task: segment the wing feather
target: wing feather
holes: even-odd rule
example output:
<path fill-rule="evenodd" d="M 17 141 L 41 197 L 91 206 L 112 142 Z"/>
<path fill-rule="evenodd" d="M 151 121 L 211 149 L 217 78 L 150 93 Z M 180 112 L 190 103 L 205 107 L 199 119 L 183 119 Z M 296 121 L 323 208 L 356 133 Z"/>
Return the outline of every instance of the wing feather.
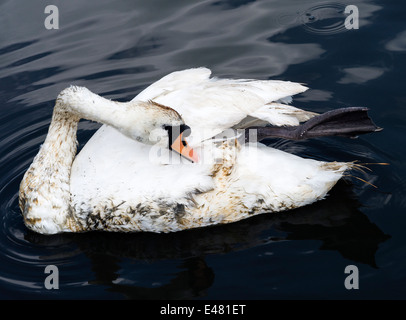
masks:
<path fill-rule="evenodd" d="M 308 88 L 296 82 L 273 80 L 229 79 L 210 78 L 211 72 L 208 68 L 196 68 L 171 73 L 151 85 L 134 98 L 138 100 L 151 100 L 174 109 L 181 114 L 186 124 L 192 128 L 192 135 L 187 139 L 192 145 L 217 134 L 236 125 L 249 116 L 276 125 L 295 125 L 312 114 L 284 104 L 272 102 L 281 101 L 290 102 L 291 96 L 305 91 Z"/>

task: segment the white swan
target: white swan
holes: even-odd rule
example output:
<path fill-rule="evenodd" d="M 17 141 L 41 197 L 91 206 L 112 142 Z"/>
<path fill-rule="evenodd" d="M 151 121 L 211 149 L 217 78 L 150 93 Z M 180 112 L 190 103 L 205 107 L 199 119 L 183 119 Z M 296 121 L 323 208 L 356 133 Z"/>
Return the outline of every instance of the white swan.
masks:
<path fill-rule="evenodd" d="M 111 101 L 94 94 L 85 88 L 73 86 L 62 91 L 57 98 L 48 134 L 38 154 L 25 174 L 20 186 L 20 206 L 26 227 L 40 233 L 81 232 L 91 230 L 169 232 L 236 221 L 261 213 L 281 211 L 309 204 L 324 197 L 352 164 L 340 162 L 324 162 L 301 158 L 257 143 L 241 143 L 241 139 L 207 139 L 228 129 L 269 123 L 278 126 L 294 126 L 311 118 L 316 114 L 289 106 L 290 96 L 305 91 L 306 87 L 296 83 L 280 81 L 238 80 L 210 78 L 211 71 L 203 67 L 171 73 L 148 87 L 130 102 L 122 103 Z M 168 156 L 174 153 L 168 149 L 170 130 L 186 124 L 191 128 L 191 135 L 186 139 L 190 145 L 181 151 L 186 157 L 190 156 L 197 164 L 186 160 L 170 162 Z M 76 156 L 76 139 L 77 123 L 81 117 L 104 123 L 80 152 Z"/>

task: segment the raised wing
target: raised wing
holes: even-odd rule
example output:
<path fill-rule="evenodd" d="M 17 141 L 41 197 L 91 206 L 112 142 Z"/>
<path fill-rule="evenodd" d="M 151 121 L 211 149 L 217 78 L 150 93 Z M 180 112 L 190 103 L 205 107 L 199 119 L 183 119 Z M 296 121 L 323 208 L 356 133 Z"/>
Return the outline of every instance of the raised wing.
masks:
<path fill-rule="evenodd" d="M 305 91 L 307 88 L 301 84 L 287 81 L 269 80 L 231 79 L 210 78 L 211 72 L 208 68 L 196 68 L 171 73 L 151 85 L 134 98 L 138 100 L 151 100 L 170 107 L 174 109 L 181 114 L 186 124 L 192 128 L 192 135 L 187 139 L 192 145 L 219 133 L 238 124 L 246 122 L 246 118 L 250 119 L 249 124 L 261 120 L 267 123 L 283 126 L 292 126 L 311 117 L 315 114 L 278 102 L 291 100 L 291 96 Z"/>

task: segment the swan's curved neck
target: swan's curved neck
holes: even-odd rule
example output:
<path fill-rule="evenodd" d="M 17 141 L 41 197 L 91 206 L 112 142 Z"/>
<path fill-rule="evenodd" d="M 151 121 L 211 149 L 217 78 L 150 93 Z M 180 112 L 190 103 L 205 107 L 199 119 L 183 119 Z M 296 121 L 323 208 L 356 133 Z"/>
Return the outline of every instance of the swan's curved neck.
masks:
<path fill-rule="evenodd" d="M 46 138 L 33 162 L 25 174 L 20 186 L 20 208 L 23 214 L 25 224 L 30 228 L 38 232 L 55 233 L 63 231 L 62 226 L 68 229 L 78 230 L 70 213 L 70 175 L 72 163 L 76 154 L 76 135 L 78 122 L 80 118 L 68 111 L 57 101 L 54 110 L 51 123 Z"/>
<path fill-rule="evenodd" d="M 97 95 L 84 88 L 78 87 L 71 87 L 62 91 L 57 98 L 47 136 L 38 153 L 24 176 L 20 186 L 20 208 L 23 214 L 25 224 L 30 228 L 41 233 L 54 233 L 71 230 L 77 231 L 81 228 L 75 221 L 74 216 L 71 212 L 70 201 L 70 177 L 72 164 L 76 154 L 77 143 L 76 138 L 78 122 L 82 118 L 108 124 L 118 128 L 126 128 L 129 121 L 123 116 L 126 103 L 113 102 Z M 133 112 L 138 111 L 133 105 Z"/>

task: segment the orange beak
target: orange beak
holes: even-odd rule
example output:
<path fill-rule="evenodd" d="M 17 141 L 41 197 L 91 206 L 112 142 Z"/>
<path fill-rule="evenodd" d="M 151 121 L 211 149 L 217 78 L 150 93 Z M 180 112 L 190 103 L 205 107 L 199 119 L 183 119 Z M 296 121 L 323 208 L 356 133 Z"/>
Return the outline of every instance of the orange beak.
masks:
<path fill-rule="evenodd" d="M 183 133 L 180 133 L 171 146 L 171 149 L 187 159 L 192 162 L 197 163 L 199 159 L 198 158 L 197 153 L 189 146 L 185 140 L 183 140 Z"/>

